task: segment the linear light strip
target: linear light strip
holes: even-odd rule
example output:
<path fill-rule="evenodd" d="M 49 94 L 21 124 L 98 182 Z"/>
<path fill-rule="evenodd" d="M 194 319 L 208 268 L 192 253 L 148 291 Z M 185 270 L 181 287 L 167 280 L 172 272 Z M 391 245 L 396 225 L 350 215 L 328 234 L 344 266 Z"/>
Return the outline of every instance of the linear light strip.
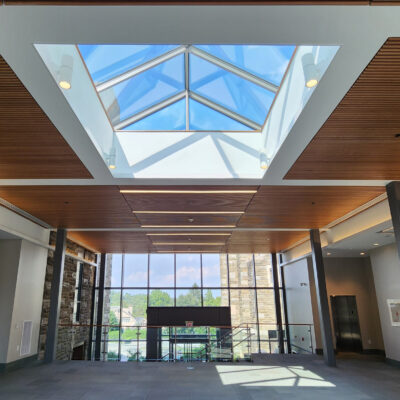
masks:
<path fill-rule="evenodd" d="M 183 214 L 234 214 L 244 214 L 244 211 L 132 211 L 133 213 L 138 214 L 178 214 L 176 215 Z"/>
<path fill-rule="evenodd" d="M 166 251 L 160 250 L 155 251 L 158 253 L 199 253 L 199 251 L 193 250 L 180 251 L 164 250 Z M 201 251 L 201 253 L 212 253 L 221 254 L 221 252 L 219 251 Z"/>
<path fill-rule="evenodd" d="M 147 236 L 231 236 L 231 233 L 221 233 L 215 232 L 207 233 L 193 232 L 189 232 L 187 233 L 146 233 Z"/>
<path fill-rule="evenodd" d="M 237 226 L 233 225 L 141 225 L 142 228 L 191 228 L 189 229 L 196 228 L 206 228 L 204 229 L 211 228 L 234 228 Z"/>
<path fill-rule="evenodd" d="M 154 242 L 151 244 L 160 246 L 160 245 L 164 246 L 168 245 L 169 246 L 182 245 L 193 246 L 191 245 L 200 246 L 221 246 L 227 244 L 224 242 L 219 243 L 215 242 L 206 243 L 196 242 Z"/>
<path fill-rule="evenodd" d="M 257 190 L 172 190 L 150 189 L 144 189 L 146 190 L 140 189 L 121 189 L 119 193 L 132 194 L 253 194 L 257 193 Z"/>

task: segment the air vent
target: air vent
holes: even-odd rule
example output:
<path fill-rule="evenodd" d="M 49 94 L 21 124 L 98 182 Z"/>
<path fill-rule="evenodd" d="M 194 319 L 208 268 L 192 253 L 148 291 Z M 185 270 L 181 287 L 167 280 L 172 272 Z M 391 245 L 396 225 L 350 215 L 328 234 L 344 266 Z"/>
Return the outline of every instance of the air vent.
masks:
<path fill-rule="evenodd" d="M 23 326 L 22 337 L 21 341 L 20 354 L 21 356 L 29 354 L 31 350 L 31 346 L 32 326 L 32 321 L 24 321 Z"/>

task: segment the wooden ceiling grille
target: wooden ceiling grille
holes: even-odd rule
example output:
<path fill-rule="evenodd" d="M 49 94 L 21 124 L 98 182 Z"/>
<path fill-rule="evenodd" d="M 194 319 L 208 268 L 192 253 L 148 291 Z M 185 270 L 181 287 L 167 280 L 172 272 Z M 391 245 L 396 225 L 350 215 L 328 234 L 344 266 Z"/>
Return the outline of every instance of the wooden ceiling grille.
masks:
<path fill-rule="evenodd" d="M 369 64 L 288 172 L 284 179 L 357 180 L 400 180 L 400 38 L 389 38 Z"/>
<path fill-rule="evenodd" d="M 0 179 L 9 179 L 72 178 L 93 178 L 89 172 L 24 86 L 2 57 L 0 57 Z"/>

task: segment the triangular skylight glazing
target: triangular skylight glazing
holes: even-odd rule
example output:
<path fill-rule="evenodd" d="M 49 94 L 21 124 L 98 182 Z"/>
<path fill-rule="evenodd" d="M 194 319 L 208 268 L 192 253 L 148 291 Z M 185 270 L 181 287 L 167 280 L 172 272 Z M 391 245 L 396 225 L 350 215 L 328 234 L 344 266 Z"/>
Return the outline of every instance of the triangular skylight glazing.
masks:
<path fill-rule="evenodd" d="M 261 131 L 296 46 L 247 45 L 78 45 L 79 49 L 114 131 Z"/>

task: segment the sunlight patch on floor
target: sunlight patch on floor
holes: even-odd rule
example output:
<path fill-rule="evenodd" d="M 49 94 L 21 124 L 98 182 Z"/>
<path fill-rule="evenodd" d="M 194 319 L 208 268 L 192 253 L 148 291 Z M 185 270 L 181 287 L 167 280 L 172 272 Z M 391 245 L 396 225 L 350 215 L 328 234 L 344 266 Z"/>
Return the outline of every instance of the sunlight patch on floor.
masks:
<path fill-rule="evenodd" d="M 263 367 L 257 366 L 245 366 L 243 365 L 231 366 L 218 365 L 216 368 L 223 385 L 232 385 L 253 386 L 251 387 L 262 386 L 289 387 L 299 386 L 300 387 L 335 387 L 336 385 L 326 380 L 312 371 L 308 370 L 301 366 L 291 366 L 287 367 L 277 366 L 267 366 Z"/>

